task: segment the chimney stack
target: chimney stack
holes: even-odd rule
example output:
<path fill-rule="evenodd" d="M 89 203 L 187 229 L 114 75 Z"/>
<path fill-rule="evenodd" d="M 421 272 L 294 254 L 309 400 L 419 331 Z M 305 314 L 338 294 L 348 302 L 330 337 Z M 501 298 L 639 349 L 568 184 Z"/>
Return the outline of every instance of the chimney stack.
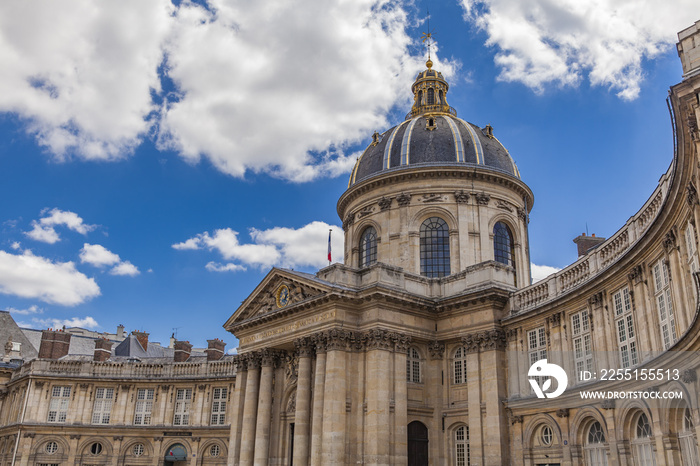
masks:
<path fill-rule="evenodd" d="M 70 345 L 71 335 L 72 334 L 61 331 L 49 329 L 42 331 L 42 335 L 38 357 L 46 359 L 58 359 L 68 354 Z"/>
<path fill-rule="evenodd" d="M 185 341 L 176 341 L 174 345 L 174 362 L 185 362 L 189 359 L 191 352 L 192 346 L 189 342 Z"/>
<path fill-rule="evenodd" d="M 578 258 L 588 253 L 592 249 L 598 246 L 603 243 L 607 239 L 602 237 L 598 237 L 594 234 L 588 236 L 583 233 L 572 241 L 577 245 L 578 253 Z"/>
<path fill-rule="evenodd" d="M 125 329 L 124 325 L 121 324 L 117 326 L 116 338 L 118 341 L 122 341 L 124 338 L 124 329 Z"/>
<path fill-rule="evenodd" d="M 99 338 L 95 340 L 95 345 L 93 361 L 102 362 L 107 361 L 111 356 L 111 348 L 113 343 L 105 339 Z"/>
<path fill-rule="evenodd" d="M 208 347 L 205 351 L 207 354 L 207 361 L 216 361 L 222 359 L 224 355 L 224 351 L 226 343 L 221 340 L 217 339 L 207 340 Z"/>
<path fill-rule="evenodd" d="M 139 343 L 140 343 L 145 352 L 146 350 L 147 352 L 149 332 L 147 333 L 139 331 L 132 331 L 132 335 L 134 335 Z"/>

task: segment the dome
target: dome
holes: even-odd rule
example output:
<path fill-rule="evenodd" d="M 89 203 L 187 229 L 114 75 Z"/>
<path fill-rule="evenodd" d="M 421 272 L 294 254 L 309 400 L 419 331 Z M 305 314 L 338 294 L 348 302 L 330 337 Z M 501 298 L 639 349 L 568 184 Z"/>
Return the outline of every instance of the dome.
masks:
<path fill-rule="evenodd" d="M 348 187 L 367 179 L 385 172 L 420 166 L 464 165 L 485 168 L 520 178 L 517 167 L 506 149 L 493 135 L 493 128 L 489 125 L 482 128 L 458 118 L 455 110 L 447 104 L 446 95 L 449 88 L 441 73 L 431 69 L 433 62 L 427 61 L 428 69 L 419 73 L 412 87 L 414 95 L 414 104 L 405 121 L 381 134 L 374 133 L 370 144 L 356 163 L 351 174 Z"/>

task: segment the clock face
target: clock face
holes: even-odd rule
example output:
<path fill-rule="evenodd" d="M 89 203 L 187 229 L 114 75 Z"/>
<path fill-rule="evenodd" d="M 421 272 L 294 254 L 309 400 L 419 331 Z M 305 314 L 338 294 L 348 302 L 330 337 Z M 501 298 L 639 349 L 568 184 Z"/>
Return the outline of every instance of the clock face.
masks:
<path fill-rule="evenodd" d="M 285 307 L 289 302 L 289 290 L 287 286 L 283 285 L 278 289 L 277 294 L 276 300 L 277 302 L 277 306 L 280 308 Z"/>

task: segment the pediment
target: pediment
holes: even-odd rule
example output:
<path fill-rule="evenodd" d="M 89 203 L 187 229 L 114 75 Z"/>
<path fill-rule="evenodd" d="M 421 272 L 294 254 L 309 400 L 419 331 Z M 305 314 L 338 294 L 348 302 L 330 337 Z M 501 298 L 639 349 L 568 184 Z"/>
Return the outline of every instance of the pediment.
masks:
<path fill-rule="evenodd" d="M 323 283 L 312 276 L 282 269 L 273 269 L 234 313 L 224 326 L 227 330 L 232 326 L 252 318 L 290 308 L 299 303 L 314 297 L 323 295 L 333 287 L 329 284 Z"/>

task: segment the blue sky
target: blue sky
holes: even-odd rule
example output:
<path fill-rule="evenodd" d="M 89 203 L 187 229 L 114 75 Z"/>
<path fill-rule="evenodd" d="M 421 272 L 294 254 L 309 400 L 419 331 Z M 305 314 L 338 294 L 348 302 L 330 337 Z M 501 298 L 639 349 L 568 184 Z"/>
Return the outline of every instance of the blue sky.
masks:
<path fill-rule="evenodd" d="M 341 260 L 342 236 L 334 204 L 347 186 L 348 172 L 375 130 L 382 131 L 400 122 L 410 107 L 410 85 L 426 59 L 419 37 L 425 29 L 426 2 L 325 0 L 246 2 L 91 2 L 75 0 L 59 7 L 50 2 L 26 1 L 0 5 L 0 181 L 6 200 L 0 204 L 0 308 L 10 310 L 17 321 L 36 328 L 75 324 L 101 331 L 114 331 L 117 325 L 150 332 L 152 340 L 166 343 L 172 332 L 200 347 L 216 336 L 234 348 L 238 343 L 220 327 L 274 265 L 312 272 L 325 264 L 327 229 L 334 228 L 334 260 Z M 601 0 L 583 5 L 568 1 L 464 0 L 431 4 L 431 24 L 437 43 L 432 59 L 451 84 L 448 100 L 463 119 L 482 126 L 492 124 L 496 136 L 509 150 L 536 199 L 530 222 L 531 257 L 535 265 L 561 268 L 577 259 L 573 238 L 586 230 L 608 238 L 641 207 L 672 160 L 672 133 L 665 100 L 669 87 L 682 79 L 675 44 L 676 33 L 700 18 L 700 5 L 689 0 L 666 3 Z"/>

